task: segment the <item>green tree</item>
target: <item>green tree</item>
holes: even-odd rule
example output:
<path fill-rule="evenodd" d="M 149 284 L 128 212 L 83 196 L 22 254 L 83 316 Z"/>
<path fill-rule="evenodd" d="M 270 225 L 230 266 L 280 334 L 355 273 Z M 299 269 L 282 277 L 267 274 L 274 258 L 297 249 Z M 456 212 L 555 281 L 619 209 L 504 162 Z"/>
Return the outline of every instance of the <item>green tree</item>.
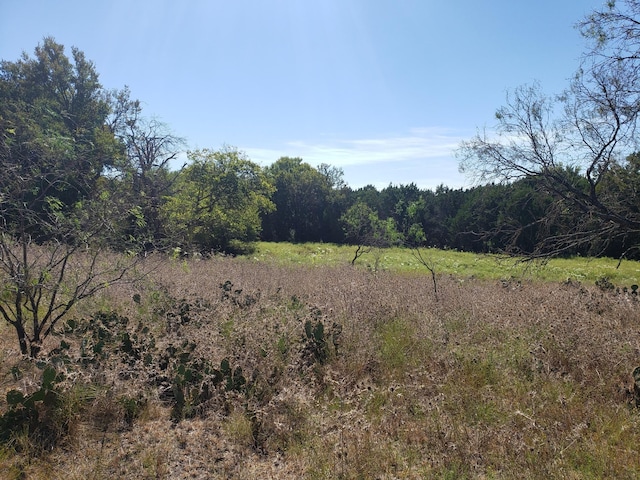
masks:
<path fill-rule="evenodd" d="M 630 218 L 640 218 L 640 153 L 633 153 L 622 162 L 615 162 L 611 167 L 610 173 L 605 179 L 601 187 L 601 193 L 608 203 L 616 203 L 620 205 L 620 209 L 625 211 Z M 626 235 L 596 245 L 608 256 L 623 258 L 627 257 L 636 259 L 640 257 L 640 232 L 629 231 Z"/>
<path fill-rule="evenodd" d="M 105 125 L 109 107 L 93 63 L 87 60 L 80 50 L 72 48 L 72 60 L 65 55 L 63 47 L 48 36 L 36 49 L 33 59 L 25 53 L 17 62 L 3 61 L 0 65 L 0 132 L 2 136 L 2 170 L 11 172 L 15 177 L 29 178 L 33 184 L 22 192 L 26 201 L 31 204 L 33 211 L 45 208 L 44 197 L 55 197 L 68 207 L 92 192 L 105 167 L 111 164 L 117 156 L 120 144 Z"/>
<path fill-rule="evenodd" d="M 213 151 L 205 149 L 188 152 L 189 164 L 178 174 L 173 193 L 162 207 L 163 218 L 177 246 L 186 250 L 235 252 L 258 239 L 261 229 L 261 215 L 272 210 L 274 206 L 270 198 L 274 189 L 259 165 L 253 162 L 242 152 L 236 149 L 226 147 L 217 151 Z"/>
<path fill-rule="evenodd" d="M 403 240 L 402 234 L 398 231 L 394 220 L 390 217 L 384 220 L 379 218 L 378 213 L 362 202 L 357 202 L 346 211 L 341 218 L 346 238 L 348 242 L 357 246 L 354 257 L 351 262 L 353 265 L 362 254 L 375 250 L 400 245 Z"/>
<path fill-rule="evenodd" d="M 0 315 L 15 329 L 22 354 L 37 357 L 43 341 L 73 306 L 109 285 L 123 280 L 135 263 L 135 257 L 120 257 L 103 261 L 114 238 L 119 238 L 113 220 L 126 213 L 127 205 L 111 202 L 110 196 L 99 188 L 103 171 L 119 154 L 120 144 L 107 127 L 108 105 L 94 67 L 77 48 L 72 49 L 72 60 L 64 54 L 64 47 L 50 38 L 46 38 L 35 50 L 35 59 L 24 54 L 18 62 L 3 61 L 0 66 L 0 216 Z"/>
<path fill-rule="evenodd" d="M 342 180 L 342 171 L 326 164 L 315 169 L 300 158 L 282 157 L 265 169 L 276 189 L 273 199 L 276 209 L 264 217 L 264 239 L 272 241 L 293 241 L 300 242 L 337 240 L 339 233 L 337 220 L 340 216 L 344 203 L 344 190 L 346 186 Z"/>
<path fill-rule="evenodd" d="M 506 247 L 499 237 L 500 230 L 498 223 L 505 201 L 510 191 L 510 185 L 492 184 L 477 186 L 467 191 L 464 202 L 460 207 L 452 220 L 452 230 L 457 233 L 455 242 L 449 246 L 462 250 L 480 252 L 484 253 L 501 251 Z"/>
<path fill-rule="evenodd" d="M 411 204 L 419 200 L 422 195 L 416 184 L 412 183 L 408 185 L 389 185 L 380 192 L 380 197 L 381 209 L 377 211 L 381 217 L 385 218 L 392 217 L 401 230 L 406 234 L 411 225 L 411 221 L 409 217 L 408 209 Z"/>
<path fill-rule="evenodd" d="M 323 163 L 317 167 L 318 172 L 324 177 L 325 181 L 329 188 L 323 211 L 322 226 L 320 241 L 338 243 L 344 242 L 344 233 L 340 219 L 350 204 L 352 191 L 348 185 L 344 180 L 344 174 L 343 169 Z"/>
<path fill-rule="evenodd" d="M 369 208 L 379 213 L 384 210 L 384 205 L 380 193 L 375 186 L 371 185 L 366 185 L 366 186 L 359 188 L 353 192 L 352 197 L 352 201 L 351 205 L 354 205 L 359 202 L 366 204 Z"/>

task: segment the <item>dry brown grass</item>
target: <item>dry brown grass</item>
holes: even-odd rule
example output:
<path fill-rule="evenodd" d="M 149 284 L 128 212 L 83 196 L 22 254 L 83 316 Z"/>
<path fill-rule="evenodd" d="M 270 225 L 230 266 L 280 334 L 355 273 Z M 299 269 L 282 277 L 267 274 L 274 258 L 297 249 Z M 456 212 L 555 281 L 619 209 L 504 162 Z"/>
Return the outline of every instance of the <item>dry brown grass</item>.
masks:
<path fill-rule="evenodd" d="M 217 366 L 225 357 L 247 377 L 248 388 L 238 391 L 218 391 L 196 408 L 193 417 L 172 421 L 171 399 L 162 397 L 153 365 L 123 363 L 116 348 L 109 357 L 85 367 L 70 362 L 59 422 L 64 424 L 66 435 L 46 452 L 24 434 L 0 451 L 0 475 L 4 478 L 104 479 L 109 478 L 381 478 L 640 478 L 640 413 L 634 405 L 630 373 L 640 362 L 640 310 L 636 299 L 574 284 L 507 283 L 440 277 L 437 302 L 428 276 L 365 272 L 351 268 L 280 267 L 238 259 L 215 258 L 197 261 L 163 261 L 141 285 L 114 287 L 75 315 L 89 319 L 95 309 L 114 310 L 130 319 L 127 329 L 135 333 L 139 323 L 150 328 L 138 337 L 140 345 L 152 338 L 154 363 L 170 345 L 179 345 L 185 340 L 195 342 L 194 356 Z M 37 388 L 40 371 L 18 355 L 12 332 L 2 325 L 0 395 L 14 387 L 28 393 Z M 303 324 L 322 322 L 330 345 L 327 359 L 318 359 L 306 338 Z M 48 348 L 56 347 L 63 337 L 76 353 L 80 340 L 72 335 L 50 338 Z M 136 414 L 128 417 L 126 400 L 136 400 Z M 10 374 L 15 365 L 24 373 L 19 381 Z M 8 408 L 2 400 L 0 413 Z"/>

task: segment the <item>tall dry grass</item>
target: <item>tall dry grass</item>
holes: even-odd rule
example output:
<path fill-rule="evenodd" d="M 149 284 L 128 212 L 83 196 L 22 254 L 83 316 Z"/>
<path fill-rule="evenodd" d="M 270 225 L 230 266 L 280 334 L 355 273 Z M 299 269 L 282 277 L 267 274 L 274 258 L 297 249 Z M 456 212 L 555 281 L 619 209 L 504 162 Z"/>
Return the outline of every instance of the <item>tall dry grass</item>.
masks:
<path fill-rule="evenodd" d="M 63 438 L 46 452 L 24 435 L 0 451 L 0 473 L 5 478 L 241 478 L 634 478 L 640 476 L 640 418 L 630 373 L 640 362 L 640 314 L 635 296 L 606 293 L 595 287 L 574 284 L 499 282 L 439 277 L 437 300 L 429 276 L 367 272 L 347 267 L 281 267 L 239 259 L 215 258 L 187 261 L 164 260 L 155 265 L 143 283 L 113 287 L 73 314 L 89 319 L 95 310 L 113 310 L 130 321 L 126 327 L 154 358 L 153 364 L 122 362 L 122 352 L 115 348 L 108 357 L 81 368 L 78 354 L 65 367 L 67 373 L 59 422 L 65 425 Z M 169 347 L 178 348 L 187 341 L 195 344 L 191 355 L 217 366 L 225 358 L 233 368 L 240 367 L 248 385 L 243 390 L 216 391 L 185 418 L 172 418 L 171 397 L 162 388 L 155 363 Z M 14 388 L 27 392 L 38 387 L 39 369 L 18 355 L 12 332 L 2 326 L 0 394 Z M 322 357 L 305 333 L 305 323 L 325 326 L 326 356 Z M 49 340 L 48 349 L 56 348 L 63 338 L 76 353 L 81 339 L 63 333 Z M 16 366 L 23 374 L 18 381 L 11 373 Z"/>

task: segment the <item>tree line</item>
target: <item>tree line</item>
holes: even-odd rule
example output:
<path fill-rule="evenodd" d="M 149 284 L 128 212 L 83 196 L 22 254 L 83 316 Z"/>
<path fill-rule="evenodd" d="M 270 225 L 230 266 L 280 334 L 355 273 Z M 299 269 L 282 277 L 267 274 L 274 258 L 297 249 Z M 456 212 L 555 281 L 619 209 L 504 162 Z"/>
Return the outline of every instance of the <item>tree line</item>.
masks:
<path fill-rule="evenodd" d="M 540 172 L 515 176 L 509 181 L 496 181 L 461 190 L 441 185 L 434 190 L 420 189 L 415 184 L 391 185 L 378 191 L 373 185 L 352 190 L 344 179 L 342 169 L 326 164 L 313 167 L 300 158 L 284 157 L 263 168 L 234 147 L 188 151 L 186 165 L 174 168 L 186 143 L 159 120 L 144 115 L 140 101 L 133 99 L 128 88 L 107 91 L 100 83 L 95 66 L 75 47 L 70 58 L 53 38 L 45 38 L 32 57 L 25 54 L 16 62 L 3 61 L 0 67 L 0 148 L 3 173 L 1 213 L 3 238 L 28 237 L 30 242 L 98 240 L 102 246 L 121 251 L 246 252 L 254 241 L 328 242 L 383 246 L 406 244 L 480 252 L 507 252 L 525 255 L 541 254 L 631 256 L 639 243 L 636 229 L 622 228 L 608 209 L 606 222 L 588 209 L 615 203 L 628 224 L 639 207 L 634 197 L 639 178 L 640 157 L 634 153 L 621 160 L 609 156 L 605 167 L 596 165 L 585 172 L 568 162 L 543 164 Z M 521 108 L 542 116 L 543 105 L 526 105 L 533 100 L 520 90 L 515 104 L 498 112 L 498 119 L 511 122 Z M 467 161 L 487 155 L 489 143 L 478 136 L 461 147 Z M 512 173 L 503 163 L 495 176 Z M 576 224 L 585 228 L 584 237 L 577 238 Z M 516 173 L 523 173 L 526 163 L 516 163 Z M 481 167 L 497 167 L 484 157 Z M 521 150 L 510 156 L 528 158 Z"/>

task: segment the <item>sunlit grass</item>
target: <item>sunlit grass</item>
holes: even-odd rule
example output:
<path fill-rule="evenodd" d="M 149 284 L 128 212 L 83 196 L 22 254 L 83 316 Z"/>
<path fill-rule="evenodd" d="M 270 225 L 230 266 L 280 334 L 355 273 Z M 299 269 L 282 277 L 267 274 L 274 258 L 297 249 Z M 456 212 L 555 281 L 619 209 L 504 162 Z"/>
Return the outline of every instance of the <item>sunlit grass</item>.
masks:
<path fill-rule="evenodd" d="M 606 278 L 615 285 L 621 288 L 640 283 L 640 262 L 607 258 L 589 258 L 577 257 L 565 259 L 552 259 L 546 263 L 532 262 L 523 262 L 516 259 L 495 255 L 469 253 L 450 250 L 424 249 L 423 255 L 435 268 L 438 274 L 450 274 L 462 279 L 470 277 L 499 280 L 504 279 L 539 280 L 560 282 L 569 281 L 593 285 L 597 279 Z M 355 252 L 355 247 L 351 246 L 320 243 L 312 243 L 300 244 L 259 242 L 255 253 L 249 257 L 255 260 L 283 265 L 328 266 L 340 266 L 350 264 Z M 375 249 L 359 258 L 356 262 L 357 267 L 401 273 L 427 273 L 426 269 L 415 257 L 409 248 L 390 248 L 388 249 Z"/>

